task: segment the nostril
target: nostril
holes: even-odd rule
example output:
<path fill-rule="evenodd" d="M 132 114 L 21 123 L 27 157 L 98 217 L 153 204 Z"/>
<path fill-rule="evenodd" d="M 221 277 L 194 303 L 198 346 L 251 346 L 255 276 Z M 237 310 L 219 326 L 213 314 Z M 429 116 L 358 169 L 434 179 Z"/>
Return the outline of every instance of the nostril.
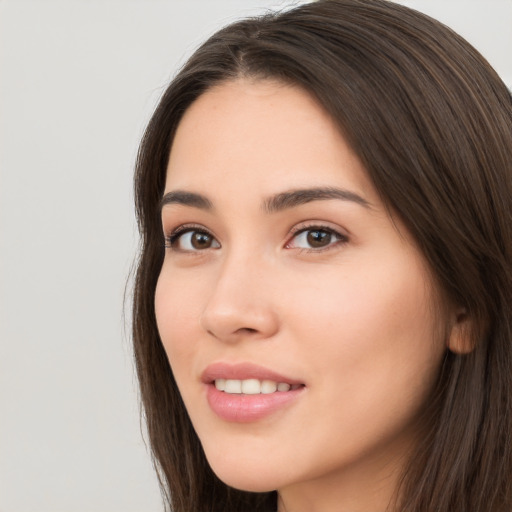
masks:
<path fill-rule="evenodd" d="M 256 333 L 259 331 L 257 329 L 251 328 L 239 328 L 233 333 L 236 334 L 251 334 Z M 218 337 L 213 330 L 207 330 L 208 334 L 209 334 L 214 337 Z"/>
<path fill-rule="evenodd" d="M 238 329 L 238 332 L 245 333 L 256 333 L 257 331 L 257 329 L 251 328 L 242 328 Z"/>

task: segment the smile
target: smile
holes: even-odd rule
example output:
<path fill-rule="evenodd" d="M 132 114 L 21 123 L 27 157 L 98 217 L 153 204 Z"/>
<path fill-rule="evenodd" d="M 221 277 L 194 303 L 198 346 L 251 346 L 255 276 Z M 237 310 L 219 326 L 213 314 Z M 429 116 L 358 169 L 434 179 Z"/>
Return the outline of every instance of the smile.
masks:
<path fill-rule="evenodd" d="M 244 394 L 248 395 L 267 394 L 271 394 L 277 392 L 288 392 L 288 391 L 297 389 L 302 386 L 298 384 L 291 384 L 284 382 L 278 382 L 270 380 L 248 379 L 243 380 L 233 379 L 215 379 L 215 386 L 218 391 L 222 391 L 229 394 Z"/>
<path fill-rule="evenodd" d="M 224 421 L 238 423 L 248 423 L 262 420 L 290 407 L 299 400 L 306 390 L 306 384 L 289 376 L 284 375 L 267 368 L 247 362 L 234 364 L 223 362 L 217 362 L 208 366 L 201 375 L 201 379 L 205 387 L 207 403 L 214 414 Z"/>

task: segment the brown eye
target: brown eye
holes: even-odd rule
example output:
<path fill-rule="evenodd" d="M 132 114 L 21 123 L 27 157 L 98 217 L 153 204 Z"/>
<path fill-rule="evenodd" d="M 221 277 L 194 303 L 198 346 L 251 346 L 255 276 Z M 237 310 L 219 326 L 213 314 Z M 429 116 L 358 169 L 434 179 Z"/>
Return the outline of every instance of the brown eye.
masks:
<path fill-rule="evenodd" d="M 330 244 L 332 237 L 332 233 L 326 231 L 320 230 L 312 230 L 305 232 L 307 233 L 306 238 L 309 245 L 313 248 L 317 248 L 324 247 Z"/>
<path fill-rule="evenodd" d="M 173 250 L 194 252 L 214 248 L 219 248 L 220 246 L 219 242 L 210 234 L 208 232 L 196 230 L 190 230 L 183 232 L 174 234 L 171 238 L 170 242 L 170 246 Z"/>
<path fill-rule="evenodd" d="M 308 250 L 322 249 L 342 243 L 347 242 L 348 241 L 347 237 L 331 229 L 322 227 L 312 227 L 298 231 L 294 236 L 292 240 L 288 245 L 289 248 L 310 249 Z"/>
<path fill-rule="evenodd" d="M 197 232 L 193 232 L 191 238 L 191 245 L 196 249 L 205 249 L 211 247 L 213 239 L 211 236 L 205 233 Z"/>

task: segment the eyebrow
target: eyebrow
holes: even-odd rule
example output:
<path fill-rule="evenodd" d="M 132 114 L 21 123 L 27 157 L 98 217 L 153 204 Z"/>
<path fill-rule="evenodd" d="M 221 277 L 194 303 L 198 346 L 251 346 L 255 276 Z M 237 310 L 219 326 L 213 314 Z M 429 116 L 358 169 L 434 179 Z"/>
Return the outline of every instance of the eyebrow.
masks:
<path fill-rule="evenodd" d="M 206 210 L 210 210 L 214 208 L 210 200 L 206 197 L 200 194 L 179 190 L 165 193 L 160 202 L 160 211 L 165 205 L 174 204 L 180 204 Z"/>
<path fill-rule="evenodd" d="M 355 193 L 349 190 L 331 187 L 318 187 L 316 188 L 296 189 L 279 193 L 265 200 L 263 204 L 263 209 L 268 213 L 273 213 L 292 208 L 315 201 L 334 199 L 353 202 L 369 209 L 373 207 L 367 200 Z M 197 193 L 177 190 L 166 193 L 162 198 L 160 202 L 160 209 L 169 204 L 179 204 L 206 210 L 213 210 L 213 203 L 205 196 Z"/>
<path fill-rule="evenodd" d="M 264 209 L 269 213 L 273 213 L 287 209 L 292 208 L 315 201 L 336 199 L 340 200 L 353 202 L 369 209 L 373 207 L 367 200 L 355 193 L 349 190 L 331 187 L 319 187 L 317 188 L 298 189 L 283 192 L 271 197 L 264 202 Z"/>

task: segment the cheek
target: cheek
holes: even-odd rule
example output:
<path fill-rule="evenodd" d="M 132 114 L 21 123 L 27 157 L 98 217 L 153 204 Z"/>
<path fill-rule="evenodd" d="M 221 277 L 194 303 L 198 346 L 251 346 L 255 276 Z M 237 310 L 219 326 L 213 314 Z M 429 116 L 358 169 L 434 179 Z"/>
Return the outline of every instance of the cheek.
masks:
<path fill-rule="evenodd" d="M 191 341 L 198 322 L 200 302 L 193 285 L 194 279 L 183 280 L 174 274 L 171 278 L 164 266 L 158 280 L 155 292 L 155 312 L 158 330 L 169 360 L 175 371 L 173 363 L 187 357 L 194 345 Z"/>
<path fill-rule="evenodd" d="M 294 293 L 289 311 L 294 320 L 293 338 L 302 340 L 303 350 L 308 350 L 309 371 L 315 372 L 315 377 L 324 382 L 328 380 L 330 386 L 340 386 L 367 401 L 373 399 L 369 390 L 373 390 L 376 400 L 392 400 L 394 393 L 402 397 L 412 396 L 420 387 L 422 396 L 431 386 L 445 348 L 433 310 L 434 299 L 427 273 L 421 263 L 413 259 L 395 259 L 371 266 L 361 265 L 365 272 L 359 272 L 355 266 L 351 271 L 335 272 L 323 280 L 325 286 L 320 287 L 311 283 L 306 283 L 307 293 Z"/>
<path fill-rule="evenodd" d="M 364 273 L 345 273 L 342 280 L 327 280 L 323 292 L 319 288 L 312 294 L 294 294 L 290 309 L 295 320 L 292 337 L 298 345 L 289 349 L 304 365 L 304 373 L 308 376 L 314 413 L 310 416 L 330 419 L 308 425 L 309 439 L 329 439 L 328 444 L 320 450 L 313 446 L 307 462 L 313 467 L 320 451 L 324 454 L 325 463 L 333 466 L 340 460 L 355 460 L 364 450 L 377 446 L 384 446 L 399 438 L 406 443 L 415 436 L 416 420 L 425 406 L 434 384 L 444 351 L 444 344 L 432 312 L 432 297 L 421 267 L 404 266 L 401 271 L 387 273 L 375 267 Z M 308 286 L 309 292 L 316 289 Z"/>

